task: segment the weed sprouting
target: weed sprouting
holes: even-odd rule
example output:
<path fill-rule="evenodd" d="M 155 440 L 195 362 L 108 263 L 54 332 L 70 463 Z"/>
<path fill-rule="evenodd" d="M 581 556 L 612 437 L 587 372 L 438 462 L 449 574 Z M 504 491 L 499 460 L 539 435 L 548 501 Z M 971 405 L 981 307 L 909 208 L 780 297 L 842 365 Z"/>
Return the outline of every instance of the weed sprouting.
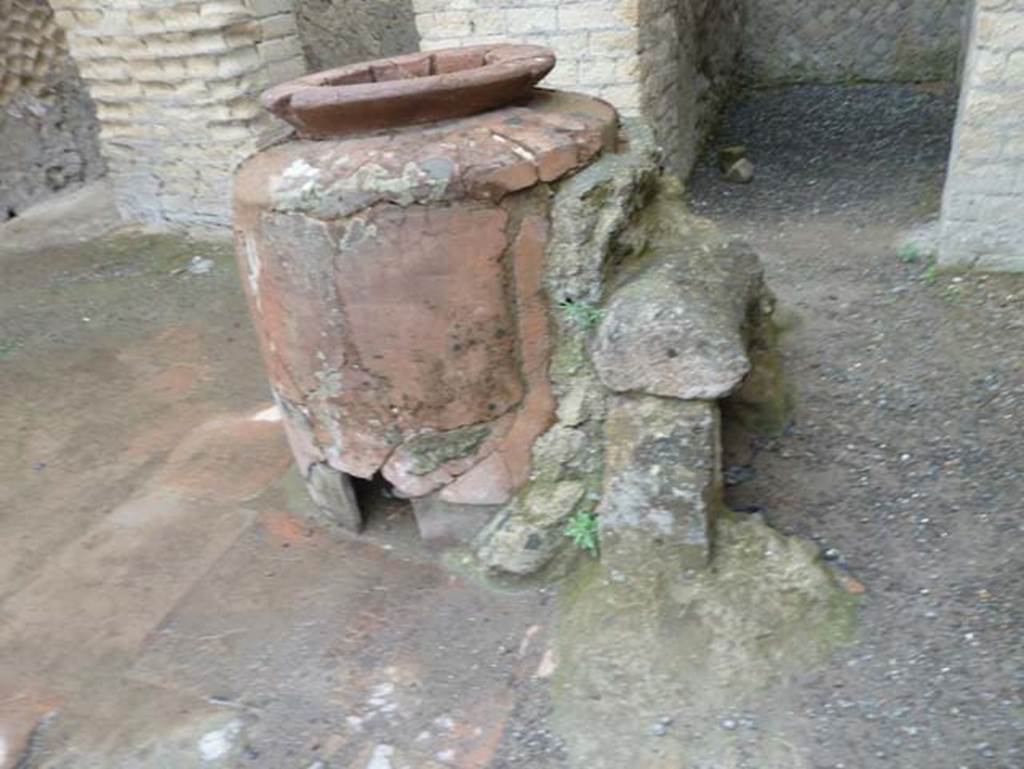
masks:
<path fill-rule="evenodd" d="M 579 549 L 585 550 L 593 555 L 597 555 L 599 548 L 599 528 L 596 514 L 580 511 L 571 517 L 565 531 L 565 535 L 572 540 L 574 545 Z"/>
<path fill-rule="evenodd" d="M 915 264 L 923 260 L 925 255 L 917 244 L 913 243 L 907 243 L 902 246 L 897 253 L 898 259 L 905 264 Z"/>
<path fill-rule="evenodd" d="M 591 303 L 583 301 L 575 301 L 569 297 L 559 302 L 558 306 L 568 321 L 580 328 L 587 330 L 592 329 L 598 325 L 604 316 L 606 310 Z"/>
<path fill-rule="evenodd" d="M 20 345 L 17 340 L 0 338 L 0 361 L 15 351 Z"/>

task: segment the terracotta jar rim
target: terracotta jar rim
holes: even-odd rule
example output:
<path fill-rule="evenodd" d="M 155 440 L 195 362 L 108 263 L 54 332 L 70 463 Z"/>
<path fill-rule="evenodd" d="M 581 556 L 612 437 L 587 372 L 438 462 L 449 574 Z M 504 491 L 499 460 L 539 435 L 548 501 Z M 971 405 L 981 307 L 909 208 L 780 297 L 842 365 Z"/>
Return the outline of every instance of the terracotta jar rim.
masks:
<path fill-rule="evenodd" d="M 501 44 L 444 49 L 370 61 L 315 73 L 276 86 L 262 93 L 261 102 L 266 109 L 294 126 L 301 135 L 312 138 L 324 138 L 386 128 L 393 128 L 471 115 L 500 107 L 528 97 L 534 85 L 552 70 L 556 62 L 554 52 L 544 46 Z"/>

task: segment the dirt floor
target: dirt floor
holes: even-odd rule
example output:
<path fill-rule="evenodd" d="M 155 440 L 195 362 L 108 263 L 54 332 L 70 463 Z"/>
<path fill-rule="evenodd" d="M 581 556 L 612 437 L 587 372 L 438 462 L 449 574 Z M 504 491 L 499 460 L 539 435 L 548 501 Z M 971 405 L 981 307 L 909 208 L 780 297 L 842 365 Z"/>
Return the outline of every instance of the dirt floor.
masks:
<path fill-rule="evenodd" d="M 922 249 L 900 248 L 904 238 L 937 216 L 955 102 L 942 88 L 865 86 L 840 88 L 806 87 L 755 92 L 731 110 L 716 145 L 747 144 L 757 175 L 749 187 L 723 183 L 709 157 L 692 182 L 692 207 L 759 248 L 780 303 L 785 363 L 797 402 L 792 427 L 779 441 L 732 441 L 727 462 L 732 507 L 762 516 L 779 530 L 809 538 L 867 586 L 856 643 L 840 652 L 832 663 L 795 680 L 776 704 L 787 712 L 815 767 L 1016 768 L 1024 763 L 1024 275 L 935 275 Z"/>
<path fill-rule="evenodd" d="M 443 769 L 556 769 L 570 765 L 557 729 L 587 710 L 567 711 L 548 690 L 565 688 L 573 646 L 556 624 L 565 595 L 558 585 L 500 589 L 477 580 L 450 555 L 423 550 L 403 509 L 381 504 L 366 535 L 355 540 L 313 523 L 270 402 L 228 244 L 135 233 L 40 250 L 0 248 L 0 709 L 0 769 Z M 825 659 L 792 653 L 770 685 L 754 687 L 749 672 L 783 647 L 767 636 L 717 647 L 728 685 L 683 660 L 670 688 L 695 707 L 682 707 L 635 680 L 619 680 L 601 708 L 643 711 L 643 726 L 627 729 L 620 747 L 635 769 L 968 769 L 1024 767 L 1022 514 L 1024 510 L 1024 276 L 935 275 L 921 249 L 900 249 L 901 241 L 936 215 L 954 105 L 941 89 L 852 87 L 755 92 L 730 112 L 720 143 L 747 143 L 758 170 L 751 186 L 726 185 L 708 162 L 692 180 L 693 207 L 759 248 L 780 301 L 784 357 L 795 398 L 794 422 L 784 436 L 766 441 L 730 432 L 726 470 L 739 533 L 759 518 L 814 542 L 860 597 L 856 626 Z M 743 580 L 731 582 L 734 628 L 757 610 L 758 559 L 794 545 L 758 537 Z M 649 647 L 627 652 L 641 671 Z M 798 640 L 808 625 L 774 628 Z"/>

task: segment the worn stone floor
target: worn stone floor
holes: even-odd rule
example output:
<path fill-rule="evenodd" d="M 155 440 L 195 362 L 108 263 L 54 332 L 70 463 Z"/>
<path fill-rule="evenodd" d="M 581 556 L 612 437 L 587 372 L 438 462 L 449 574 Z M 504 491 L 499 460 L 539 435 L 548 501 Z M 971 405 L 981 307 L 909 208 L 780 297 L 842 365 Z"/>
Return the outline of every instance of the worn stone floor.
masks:
<path fill-rule="evenodd" d="M 7 249 L 0 255 L 0 704 L 0 768 L 194 767 L 489 767 L 521 690 L 528 688 L 544 651 L 549 612 L 544 591 L 498 593 L 459 576 L 416 543 L 412 523 L 401 509 L 382 507 L 366 536 L 356 541 L 310 525 L 308 503 L 289 472 L 290 458 L 266 388 L 227 243 L 132 233 L 43 250 Z M 544 734 L 517 731 L 545 751 Z"/>

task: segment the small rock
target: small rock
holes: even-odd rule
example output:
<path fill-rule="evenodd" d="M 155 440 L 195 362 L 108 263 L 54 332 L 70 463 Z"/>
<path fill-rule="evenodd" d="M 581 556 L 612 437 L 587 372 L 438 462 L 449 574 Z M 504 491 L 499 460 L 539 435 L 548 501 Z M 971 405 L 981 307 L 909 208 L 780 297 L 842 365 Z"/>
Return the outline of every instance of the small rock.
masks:
<path fill-rule="evenodd" d="M 366 769 L 392 769 L 391 758 L 394 753 L 394 748 L 389 745 L 379 744 L 375 748 L 369 764 L 367 765 Z"/>
<path fill-rule="evenodd" d="M 218 760 L 228 755 L 233 749 L 242 729 L 242 722 L 235 720 L 220 729 L 210 731 L 202 735 L 197 744 L 198 751 L 203 761 L 210 762 Z"/>
<path fill-rule="evenodd" d="M 668 725 L 661 723 L 656 723 L 651 729 L 651 735 L 656 737 L 660 737 L 665 736 L 668 732 Z"/>
<path fill-rule="evenodd" d="M 477 552 L 481 562 L 494 570 L 516 575 L 531 574 L 546 564 L 565 540 L 565 523 L 583 499 L 586 489 L 582 483 L 574 480 L 536 486 L 513 501 L 508 510 L 509 514 L 498 516 L 481 535 L 482 544 Z"/>
<path fill-rule="evenodd" d="M 724 173 L 737 162 L 746 158 L 747 154 L 747 149 L 745 145 L 733 145 L 719 149 L 718 154 L 719 168 Z"/>
<path fill-rule="evenodd" d="M 535 673 L 535 677 L 541 679 L 546 679 L 551 677 L 554 673 L 557 667 L 557 660 L 553 649 L 547 649 L 544 654 Z"/>
<path fill-rule="evenodd" d="M 723 177 L 726 181 L 736 183 L 746 184 L 752 181 L 754 174 L 754 164 L 746 158 L 742 158 L 731 165 L 724 173 Z"/>
<path fill-rule="evenodd" d="M 194 275 L 202 275 L 210 273 L 213 269 L 215 263 L 212 259 L 195 256 L 191 260 L 187 268 L 187 273 Z"/>
<path fill-rule="evenodd" d="M 734 731 L 738 725 L 734 719 L 729 718 L 722 720 L 721 727 L 727 731 Z"/>
<path fill-rule="evenodd" d="M 756 476 L 756 469 L 748 465 L 730 465 L 724 469 L 724 481 L 726 486 L 736 486 L 753 480 Z"/>
<path fill-rule="evenodd" d="M 842 587 L 849 593 L 855 595 L 860 595 L 866 593 L 866 588 L 864 584 L 850 575 L 843 574 L 839 576 L 839 581 Z"/>

